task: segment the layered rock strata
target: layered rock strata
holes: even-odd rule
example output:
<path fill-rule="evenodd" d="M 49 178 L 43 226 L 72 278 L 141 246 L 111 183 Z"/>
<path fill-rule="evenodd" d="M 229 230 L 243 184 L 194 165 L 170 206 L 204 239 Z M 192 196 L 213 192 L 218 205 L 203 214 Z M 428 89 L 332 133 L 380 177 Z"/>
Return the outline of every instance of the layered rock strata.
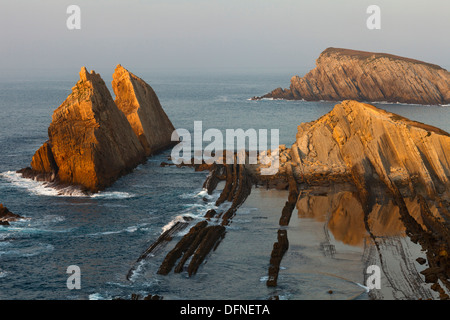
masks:
<path fill-rule="evenodd" d="M 189 231 L 182 237 L 166 255 L 159 268 L 157 273 L 163 275 L 168 275 L 172 270 L 176 273 L 186 271 L 190 277 L 196 274 L 200 266 L 211 252 L 215 250 L 225 236 L 226 232 L 226 227 L 230 224 L 238 209 L 250 194 L 253 182 L 251 173 L 247 170 L 245 165 L 241 164 L 213 164 L 189 165 L 200 171 L 207 170 L 210 172 L 205 181 L 204 188 L 210 194 L 214 191 L 220 181 L 224 181 L 225 185 L 215 203 L 217 207 L 222 208 L 217 210 L 210 209 L 206 212 L 203 219 L 190 227 Z M 175 223 L 172 227 L 161 235 L 141 256 L 137 261 L 147 258 L 150 252 L 154 252 L 155 247 L 159 246 L 161 242 L 173 240 L 166 234 L 173 234 L 179 231 L 180 227 L 186 228 L 186 217 L 181 218 L 185 221 Z M 126 278 L 130 279 L 134 272 L 136 266 L 132 266 Z M 229 202 L 229 206 L 219 207 L 224 202 Z"/>
<path fill-rule="evenodd" d="M 119 65 L 114 75 L 113 85 L 117 95 L 116 99 L 121 108 L 116 105 L 105 83 L 100 75 L 83 67 L 80 73 L 80 79 L 72 89 L 72 93 L 67 98 L 54 112 L 48 131 L 49 140 L 42 145 L 33 157 L 30 168 L 26 168 L 19 171 L 25 177 L 51 182 L 56 186 L 75 185 L 89 192 L 97 192 L 108 187 L 120 177 L 128 173 L 139 164 L 144 162 L 147 156 L 173 144 L 170 140 L 173 126 L 162 109 L 153 90 L 142 80 L 131 74 Z M 134 115 L 129 114 L 132 108 Z"/>
<path fill-rule="evenodd" d="M 337 101 L 350 99 L 360 101 L 375 102 L 380 101 L 433 105 L 450 103 L 450 72 L 436 65 L 408 58 L 382 53 L 378 53 L 336 48 L 326 48 L 316 61 L 316 67 L 303 77 L 296 76 L 292 77 L 289 89 L 278 88 L 261 97 L 254 97 L 253 99 L 269 98 L 295 100 L 320 101 L 318 100 Z"/>

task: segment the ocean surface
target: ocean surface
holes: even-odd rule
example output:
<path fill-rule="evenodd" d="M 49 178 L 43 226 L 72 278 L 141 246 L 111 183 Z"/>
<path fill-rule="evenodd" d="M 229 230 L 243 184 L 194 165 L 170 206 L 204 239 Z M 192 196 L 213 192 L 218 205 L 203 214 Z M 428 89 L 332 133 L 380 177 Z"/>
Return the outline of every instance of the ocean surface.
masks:
<path fill-rule="evenodd" d="M 155 274 L 165 254 L 152 256 L 138 265 L 132 277 L 127 281 L 126 275 L 137 259 L 160 234 L 183 215 L 199 221 L 207 210 L 213 207 L 220 190 L 207 198 L 201 188 L 208 172 L 194 172 L 192 168 L 161 167 L 160 163 L 167 160 L 170 150 L 153 157 L 117 182 L 109 189 L 92 196 L 77 194 L 65 196 L 41 183 L 21 178 L 15 171 L 28 166 L 34 153 L 47 138 L 47 130 L 53 112 L 67 97 L 76 81 L 73 76 L 41 80 L 0 80 L 0 201 L 13 212 L 27 218 L 7 226 L 0 226 L 0 299 L 100 299 L 129 298 L 131 294 L 157 294 L 167 299 L 267 299 L 276 295 L 281 299 L 367 299 L 362 259 L 363 245 L 347 244 L 337 240 L 328 231 L 323 217 L 303 217 L 294 213 L 288 228 L 290 247 L 282 262 L 277 288 L 266 287 L 270 254 L 277 235 L 279 217 L 288 193 L 283 191 L 255 189 L 236 215 L 219 247 L 209 256 L 196 275 L 190 278 L 184 273 L 163 276 Z M 335 103 L 272 100 L 250 101 L 251 97 L 264 94 L 275 88 L 289 86 L 290 72 L 266 72 L 181 73 L 167 72 L 141 73 L 137 70 L 130 70 L 148 82 L 156 92 L 163 107 L 176 128 L 183 128 L 192 132 L 195 121 L 202 121 L 203 129 L 216 128 L 223 132 L 227 129 L 279 129 L 279 143 L 289 146 L 294 142 L 297 127 L 300 123 L 314 120 L 331 110 Z M 373 103 L 377 106 L 400 115 L 450 131 L 450 107 Z M 81 289 L 69 290 L 66 285 L 69 265 L 78 265 L 81 271 Z M 331 258 L 319 250 L 324 242 L 333 242 L 336 252 Z M 112 75 L 102 74 L 108 86 Z M 184 234 L 185 230 L 175 236 L 172 245 Z"/>

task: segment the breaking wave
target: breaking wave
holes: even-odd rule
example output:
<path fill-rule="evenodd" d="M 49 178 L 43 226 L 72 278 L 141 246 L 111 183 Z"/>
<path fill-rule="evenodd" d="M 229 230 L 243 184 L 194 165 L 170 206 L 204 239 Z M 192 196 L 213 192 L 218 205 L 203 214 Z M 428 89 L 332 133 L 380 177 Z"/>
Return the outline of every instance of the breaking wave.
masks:
<path fill-rule="evenodd" d="M 21 174 L 14 171 L 8 171 L 0 174 L 0 177 L 2 177 L 17 188 L 24 189 L 32 194 L 42 196 L 65 197 L 82 197 L 89 198 L 112 199 L 125 199 L 134 197 L 135 195 L 127 192 L 111 191 L 106 191 L 93 194 L 88 194 L 75 186 L 70 186 L 58 188 L 54 188 L 50 183 L 43 181 L 38 181 L 21 177 Z"/>

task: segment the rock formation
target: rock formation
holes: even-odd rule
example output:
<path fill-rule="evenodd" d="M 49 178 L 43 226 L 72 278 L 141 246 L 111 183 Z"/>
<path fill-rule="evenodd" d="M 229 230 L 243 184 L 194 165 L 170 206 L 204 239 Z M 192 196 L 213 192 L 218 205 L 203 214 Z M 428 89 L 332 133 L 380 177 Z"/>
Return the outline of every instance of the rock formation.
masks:
<path fill-rule="evenodd" d="M 436 65 L 416 60 L 383 53 L 377 53 L 335 48 L 326 48 L 316 61 L 316 67 L 303 77 L 296 76 L 292 77 L 289 89 L 278 88 L 262 97 L 255 97 L 251 99 L 269 98 L 313 101 L 326 100 L 331 101 L 352 100 L 372 102 L 380 101 L 430 105 L 450 103 L 450 72 Z"/>
<path fill-rule="evenodd" d="M 22 219 L 22 217 L 9 211 L 8 208 L 4 207 L 3 204 L 0 204 L 0 225 L 10 226 L 9 225 L 11 224 L 8 222 L 16 221 L 20 219 Z"/>
<path fill-rule="evenodd" d="M 97 192 L 109 186 L 121 176 L 129 172 L 145 160 L 148 155 L 170 145 L 173 127 L 161 107 L 153 90 L 142 80 L 131 74 L 122 67 L 118 65 L 113 84 L 115 88 L 120 110 L 114 101 L 105 83 L 100 76 L 93 71 L 89 73 L 85 67 L 81 69 L 79 80 L 66 100 L 55 110 L 48 130 L 49 140 L 42 145 L 33 157 L 30 168 L 26 168 L 19 171 L 26 177 L 52 182 L 56 185 L 76 185 L 86 191 Z M 135 111 L 135 117 L 128 112 L 133 107 Z M 125 104 L 130 100 L 130 106 Z"/>
<path fill-rule="evenodd" d="M 441 129 L 407 119 L 372 106 L 354 101 L 344 101 L 327 114 L 314 122 L 299 125 L 296 140 L 291 149 L 293 174 L 300 181 L 314 181 L 323 176 L 329 179 L 353 180 L 364 191 L 380 181 L 391 190 L 400 190 L 402 197 L 418 195 L 433 199 L 438 196 L 448 198 L 450 194 L 450 135 Z"/>
<path fill-rule="evenodd" d="M 226 227 L 230 224 L 238 209 L 250 194 L 252 185 L 252 179 L 250 173 L 243 164 L 225 164 L 226 156 L 223 159 L 224 164 L 186 164 L 187 167 L 192 166 L 198 171 L 210 170 L 210 173 L 204 183 L 203 188 L 210 194 L 214 191 L 220 181 L 225 181 L 225 185 L 214 205 L 218 206 L 227 200 L 231 205 L 217 211 L 213 209 L 209 210 L 205 213 L 204 219 L 194 225 L 167 254 L 159 267 L 158 274 L 164 275 L 168 275 L 173 269 L 175 274 L 187 271 L 189 276 L 195 275 L 201 265 L 210 253 L 215 250 L 225 236 L 226 232 Z M 172 240 L 174 234 L 187 227 L 189 221 L 188 217 L 181 217 L 181 221 L 177 221 L 170 229 L 165 231 L 135 262 L 138 263 L 149 256 Z M 129 271 L 126 278 L 130 280 L 136 269 L 136 263 Z"/>
<path fill-rule="evenodd" d="M 173 143 L 171 140 L 171 136 L 175 129 L 162 107 L 157 96 L 152 88 L 144 81 L 130 72 L 120 65 L 118 65 L 115 70 L 113 77 L 112 86 L 116 96 L 115 103 L 126 116 L 134 131 L 148 156 L 166 148 Z"/>

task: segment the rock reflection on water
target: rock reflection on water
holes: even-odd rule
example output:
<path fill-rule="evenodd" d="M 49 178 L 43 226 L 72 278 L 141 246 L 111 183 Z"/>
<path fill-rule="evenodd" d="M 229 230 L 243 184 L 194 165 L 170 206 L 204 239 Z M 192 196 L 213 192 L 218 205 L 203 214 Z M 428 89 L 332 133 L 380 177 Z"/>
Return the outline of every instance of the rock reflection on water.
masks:
<path fill-rule="evenodd" d="M 404 221 L 399 206 L 388 194 L 377 194 L 368 214 L 364 213 L 363 206 L 355 189 L 351 186 L 336 186 L 329 187 L 310 187 L 301 191 L 296 204 L 298 212 L 298 221 L 293 220 L 289 226 L 288 239 L 294 244 L 290 250 L 298 251 L 306 262 L 305 257 L 314 255 L 304 247 L 308 240 L 316 239 L 315 247 L 320 249 L 323 258 L 315 256 L 316 263 L 309 259 L 309 269 L 313 268 L 315 273 L 331 274 L 335 277 L 364 284 L 367 279 L 366 268 L 372 264 L 381 267 L 381 290 L 372 290 L 368 293 L 369 299 L 435 299 L 439 296 L 425 281 L 421 273 L 428 265 L 421 265 L 415 260 L 419 257 L 424 258 L 426 254 L 422 246 L 411 239 L 411 221 Z M 424 230 L 429 230 L 418 198 L 403 199 L 409 215 Z M 285 263 L 293 268 L 296 263 L 303 263 L 292 258 L 294 252 L 288 251 Z M 429 203 L 429 209 L 434 217 L 438 217 L 439 209 Z M 322 232 L 314 227 L 311 220 L 323 226 Z M 342 288 L 342 283 L 335 283 L 332 291 Z M 295 269 L 302 274 L 306 269 L 301 266 Z M 359 280 L 358 275 L 362 274 L 364 279 Z M 344 298 L 350 297 L 349 290 Z M 361 294 L 357 299 L 365 297 Z"/>
<path fill-rule="evenodd" d="M 361 202 L 358 197 L 358 194 L 353 190 L 343 190 L 327 192 L 312 189 L 310 190 L 303 190 L 298 199 L 297 205 L 298 215 L 299 218 L 313 218 L 318 221 L 326 224 L 327 231 L 331 232 L 335 240 L 343 242 L 345 244 L 355 246 L 363 246 L 369 238 L 378 238 L 398 236 L 402 237 L 406 236 L 406 229 L 400 218 L 400 214 L 398 206 L 390 198 L 380 198 L 373 207 L 366 220 Z M 415 199 L 405 199 L 409 212 L 415 220 L 422 225 L 419 202 Z M 332 249 L 325 242 L 320 245 L 325 250 L 325 254 L 332 253 Z"/>

